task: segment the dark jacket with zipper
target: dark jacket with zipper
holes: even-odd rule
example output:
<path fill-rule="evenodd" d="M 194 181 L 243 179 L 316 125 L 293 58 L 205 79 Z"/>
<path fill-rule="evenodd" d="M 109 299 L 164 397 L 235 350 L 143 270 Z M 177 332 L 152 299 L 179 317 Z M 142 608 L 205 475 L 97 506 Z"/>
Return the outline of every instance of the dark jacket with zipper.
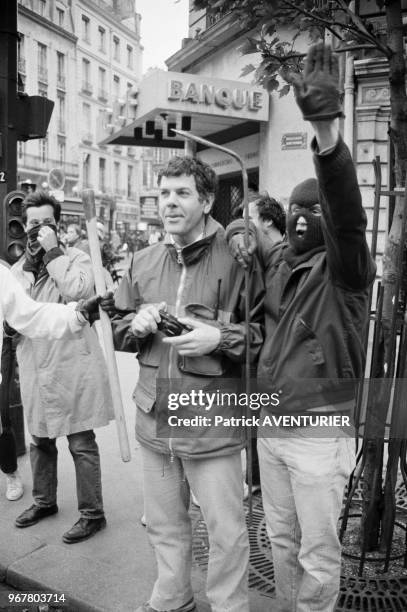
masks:
<path fill-rule="evenodd" d="M 180 381 L 177 390 L 206 389 L 210 383 L 210 390 L 224 390 L 225 379 L 241 379 L 241 364 L 245 357 L 244 300 L 244 272 L 229 254 L 223 228 L 212 217 L 207 218 L 204 237 L 178 251 L 169 236 L 163 241 L 135 253 L 129 271 L 122 280 L 115 296 L 116 306 L 123 311 L 140 309 L 143 304 L 166 302 L 168 312 L 178 317 L 193 315 L 204 322 L 219 327 L 221 332 L 221 341 L 215 352 L 203 357 L 180 357 L 175 349 L 163 343 L 163 334 L 158 332 L 140 340 L 132 334 L 130 327 L 135 312 L 113 322 L 116 349 L 136 352 L 140 367 L 139 377 L 133 396 L 137 406 L 136 433 L 139 442 L 155 451 L 187 458 L 195 458 L 235 453 L 244 445 L 244 431 L 242 427 L 225 427 L 221 435 L 211 426 L 197 426 L 184 430 L 181 437 L 177 437 L 177 429 L 167 430 L 169 437 L 163 437 L 161 426 L 168 415 L 164 403 L 157 399 L 157 380 L 162 388 L 170 380 Z M 249 290 L 251 309 L 250 339 L 252 361 L 258 357 L 263 339 L 262 317 L 263 283 L 257 263 L 252 270 Z M 193 417 L 200 415 L 211 417 L 211 413 L 199 407 L 190 406 L 182 411 L 183 416 Z"/>
<path fill-rule="evenodd" d="M 326 155 L 313 155 L 319 185 L 325 246 L 300 256 L 293 257 L 288 242 L 281 243 L 269 249 L 260 243 L 259 256 L 264 269 L 266 290 L 265 303 L 265 339 L 259 359 L 258 372 L 259 385 L 279 392 L 280 403 L 278 408 L 269 411 L 292 414 L 303 413 L 310 409 L 347 403 L 349 409 L 354 401 L 355 387 L 351 381 L 363 377 L 365 361 L 363 335 L 368 323 L 368 302 L 369 288 L 374 279 L 376 268 L 370 254 L 365 235 L 367 221 L 353 163 L 348 149 L 341 138 L 334 150 Z M 237 230 L 236 221 L 228 231 L 228 236 Z"/>

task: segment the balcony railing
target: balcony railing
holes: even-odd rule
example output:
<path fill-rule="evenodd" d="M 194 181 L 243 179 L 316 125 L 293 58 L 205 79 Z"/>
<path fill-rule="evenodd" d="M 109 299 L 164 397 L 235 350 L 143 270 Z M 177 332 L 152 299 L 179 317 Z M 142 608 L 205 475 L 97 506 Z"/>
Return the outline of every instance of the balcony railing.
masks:
<path fill-rule="evenodd" d="M 65 90 L 66 88 L 66 79 L 65 75 L 59 74 L 57 76 L 57 88 Z"/>
<path fill-rule="evenodd" d="M 42 157 L 28 154 L 23 154 L 22 158 L 18 158 L 18 169 L 34 170 L 44 165 Z M 49 164 L 50 168 L 62 167 L 67 175 L 72 176 L 76 178 L 79 176 L 79 168 L 78 164 L 67 162 L 61 164 L 60 160 L 52 159 L 48 159 L 47 163 Z"/>
<path fill-rule="evenodd" d="M 93 87 L 91 83 L 87 81 L 83 81 L 82 84 L 82 92 L 87 94 L 92 95 L 93 91 Z"/>
<path fill-rule="evenodd" d="M 106 102 L 108 99 L 108 93 L 107 91 L 103 89 L 99 89 L 98 92 L 98 96 L 97 96 L 100 101 Z"/>
<path fill-rule="evenodd" d="M 93 142 L 93 134 L 89 132 L 87 132 L 82 134 L 82 142 L 85 144 L 92 144 Z"/>
<path fill-rule="evenodd" d="M 39 66 L 38 69 L 38 80 L 44 83 L 48 83 L 48 72 L 47 68 L 43 67 L 44 66 Z"/>
<path fill-rule="evenodd" d="M 18 61 L 18 72 L 25 74 L 26 72 L 26 60 L 23 58 L 19 58 Z"/>
<path fill-rule="evenodd" d="M 122 189 L 116 186 L 115 188 L 114 186 L 114 191 L 115 195 L 123 198 L 126 197 L 126 190 L 124 189 Z"/>

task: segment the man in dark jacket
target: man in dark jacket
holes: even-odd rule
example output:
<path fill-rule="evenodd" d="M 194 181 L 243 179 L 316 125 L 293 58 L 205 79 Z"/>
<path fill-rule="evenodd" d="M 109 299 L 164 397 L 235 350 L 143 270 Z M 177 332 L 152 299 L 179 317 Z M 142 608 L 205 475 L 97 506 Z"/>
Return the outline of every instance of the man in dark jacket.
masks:
<path fill-rule="evenodd" d="M 317 179 L 311 178 L 299 184 L 291 194 L 287 219 L 288 241 L 270 248 L 259 241 L 259 255 L 263 264 L 266 288 L 265 307 L 266 336 L 259 360 L 258 376 L 262 385 L 270 385 L 280 394 L 279 415 L 290 415 L 288 422 L 306 426 L 260 428 L 258 445 L 264 508 L 273 555 L 279 612 L 333 611 L 339 590 L 341 547 L 336 533 L 345 484 L 354 464 L 354 441 L 337 427 L 310 427 L 310 418 L 336 416 L 344 423 L 342 416 L 351 414 L 355 400 L 353 380 L 363 377 L 365 358 L 362 341 L 368 318 L 368 291 L 375 275 L 375 268 L 365 238 L 366 218 L 351 156 L 339 134 L 336 118 L 342 115 L 338 87 L 337 60 L 329 48 L 319 44 L 309 50 L 303 75 L 291 75 L 297 102 L 305 119 L 312 122 L 316 137 L 312 143 Z M 237 220 L 228 230 L 235 254 L 241 259 L 246 256 L 242 244 L 241 229 Z"/>
<path fill-rule="evenodd" d="M 143 455 L 145 511 L 148 534 L 156 555 L 158 575 L 149 603 L 139 608 L 144 612 L 164 611 L 191 612 L 195 607 L 191 583 L 192 539 L 190 518 L 188 514 L 189 486 L 199 502 L 208 530 L 211 547 L 208 567 L 207 594 L 213 611 L 248 612 L 248 541 L 242 501 L 243 493 L 240 452 L 244 444 L 244 432 L 241 426 L 224 427 L 218 436 L 210 420 L 212 413 L 193 398 L 184 408 L 183 417 L 196 418 L 195 425 L 176 426 L 176 418 L 181 410 L 171 412 L 173 426 L 161 428 L 169 418 L 156 391 L 156 382 L 169 381 L 174 391 L 176 382 L 188 394 L 192 389 L 198 392 L 214 382 L 217 389 L 224 390 L 227 378 L 240 378 L 240 366 L 245 354 L 244 289 L 251 293 L 250 341 L 254 360 L 260 349 L 263 337 L 258 315 L 262 310 L 263 285 L 259 274 L 253 269 L 251 286 L 245 289 L 241 268 L 229 254 L 223 229 L 209 214 L 214 199 L 216 176 L 210 166 L 192 158 L 173 158 L 159 176 L 159 210 L 167 234 L 163 241 L 135 253 L 130 270 L 123 279 L 114 298 L 119 309 L 138 311 L 113 323 L 117 349 L 137 351 L 140 368 L 139 379 L 133 397 L 137 406 L 136 431 Z M 159 328 L 162 324 L 160 308 L 164 308 L 190 326 L 190 331 L 175 337 L 166 337 Z M 220 405 L 220 410 L 223 415 L 228 408 Z M 198 418 L 206 415 L 210 419 L 205 422 Z"/>

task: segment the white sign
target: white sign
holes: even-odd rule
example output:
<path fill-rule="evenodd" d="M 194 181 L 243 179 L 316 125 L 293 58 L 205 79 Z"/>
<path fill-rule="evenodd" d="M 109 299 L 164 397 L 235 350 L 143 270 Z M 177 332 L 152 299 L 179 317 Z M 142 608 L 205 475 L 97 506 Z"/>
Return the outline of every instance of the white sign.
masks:
<path fill-rule="evenodd" d="M 64 196 L 64 191 L 62 190 L 50 190 L 50 195 L 54 197 L 59 203 L 63 203 L 65 201 Z"/>
<path fill-rule="evenodd" d="M 206 83 L 197 84 L 193 81 L 185 84 L 179 80 L 171 79 L 169 83 L 168 100 L 174 100 L 209 106 L 216 105 L 223 109 L 232 107 L 239 110 L 244 108 L 256 112 L 263 107 L 263 92 L 259 90 L 251 90 L 243 88 L 232 88 L 225 86 L 219 87 Z"/>
<path fill-rule="evenodd" d="M 209 115 L 220 116 L 230 119 L 237 119 L 261 121 L 269 121 L 269 95 L 263 88 L 239 81 L 207 77 L 194 74 L 171 72 L 157 69 L 152 71 L 141 81 L 139 88 L 139 104 L 137 110 L 136 119 L 149 116 L 153 117 L 161 112 L 188 113 L 198 113 L 202 115 Z"/>

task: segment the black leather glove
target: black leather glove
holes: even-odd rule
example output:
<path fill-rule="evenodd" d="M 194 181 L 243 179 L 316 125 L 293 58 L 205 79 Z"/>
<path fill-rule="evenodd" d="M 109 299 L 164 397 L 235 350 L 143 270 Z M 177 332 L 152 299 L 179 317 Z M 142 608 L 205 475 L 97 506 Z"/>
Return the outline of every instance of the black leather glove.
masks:
<path fill-rule="evenodd" d="M 99 319 L 99 305 L 111 318 L 116 312 L 114 302 L 113 293 L 109 291 L 103 296 L 92 296 L 91 298 L 85 299 L 79 301 L 76 309 L 83 314 L 90 324 Z"/>
<path fill-rule="evenodd" d="M 304 120 L 311 121 L 332 120 L 337 117 L 343 117 L 341 101 L 342 97 L 339 87 L 339 73 L 338 56 L 332 52 L 332 47 L 319 43 L 310 47 L 305 62 L 304 70 L 302 74 L 290 72 L 283 73 L 284 79 L 293 85 L 296 101 L 303 115 Z"/>
<path fill-rule="evenodd" d="M 112 291 L 107 291 L 105 295 L 100 298 L 100 307 L 110 316 L 108 317 L 112 317 L 116 314 L 117 310 L 115 306 L 115 302 Z"/>
<path fill-rule="evenodd" d="M 15 329 L 10 326 L 5 320 L 3 323 L 3 332 L 5 336 L 11 338 L 17 335 L 18 333 Z"/>
<path fill-rule="evenodd" d="M 257 240 L 255 236 L 251 231 L 249 234 L 249 241 L 248 248 L 246 248 L 245 243 L 245 237 L 243 232 L 241 233 L 235 233 L 229 237 L 228 242 L 228 247 L 231 254 L 234 259 L 245 269 L 250 266 L 253 258 L 253 254 L 257 248 Z"/>

